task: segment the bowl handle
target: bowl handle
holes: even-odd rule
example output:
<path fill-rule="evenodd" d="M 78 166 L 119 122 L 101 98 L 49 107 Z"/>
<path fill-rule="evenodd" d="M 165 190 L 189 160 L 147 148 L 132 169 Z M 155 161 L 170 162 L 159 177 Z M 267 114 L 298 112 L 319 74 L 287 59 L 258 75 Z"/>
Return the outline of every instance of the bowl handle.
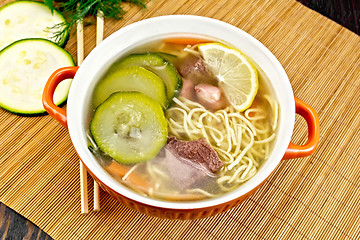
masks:
<path fill-rule="evenodd" d="M 66 110 L 62 108 L 61 108 L 54 104 L 53 98 L 55 90 L 59 83 L 67 79 L 74 78 L 75 75 L 79 67 L 75 66 L 71 66 L 73 67 L 67 67 L 61 68 L 57 70 L 51 75 L 46 84 L 44 88 L 42 99 L 42 102 L 45 109 L 49 114 L 59 122 L 66 128 L 67 128 L 67 121 Z"/>
<path fill-rule="evenodd" d="M 320 128 L 319 119 L 317 114 L 315 110 L 310 106 L 301 100 L 295 97 L 295 109 L 296 113 L 302 116 L 306 120 L 308 127 L 308 140 L 306 144 L 301 146 L 294 144 L 290 142 L 288 147 L 282 160 L 288 159 L 304 157 L 311 155 L 315 150 L 318 145 L 320 136 Z"/>

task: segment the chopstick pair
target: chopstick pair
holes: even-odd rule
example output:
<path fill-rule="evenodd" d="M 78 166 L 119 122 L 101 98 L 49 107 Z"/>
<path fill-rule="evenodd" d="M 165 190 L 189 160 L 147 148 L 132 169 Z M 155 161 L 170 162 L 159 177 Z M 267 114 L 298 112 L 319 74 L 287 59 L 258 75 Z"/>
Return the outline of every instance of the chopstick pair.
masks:
<path fill-rule="evenodd" d="M 81 200 L 81 213 L 84 214 L 88 213 L 88 200 L 87 177 L 87 171 L 80 159 L 80 178 Z M 77 57 L 78 65 L 80 66 L 84 59 L 84 45 L 83 26 L 83 22 L 79 22 L 77 25 Z M 104 20 L 100 11 L 97 15 L 96 28 L 96 46 L 103 40 Z M 98 211 L 100 210 L 99 187 L 98 183 L 94 179 L 94 206 L 93 210 Z"/>

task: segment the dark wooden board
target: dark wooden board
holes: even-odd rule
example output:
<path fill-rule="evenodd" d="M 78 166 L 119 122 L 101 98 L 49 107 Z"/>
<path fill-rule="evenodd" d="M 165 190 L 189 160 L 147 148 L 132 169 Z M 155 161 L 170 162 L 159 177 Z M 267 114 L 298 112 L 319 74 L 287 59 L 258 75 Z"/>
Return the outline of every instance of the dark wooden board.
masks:
<path fill-rule="evenodd" d="M 7 207 L 2 203 L 0 203 L 0 240 L 15 240 L 22 239 L 26 240 L 30 239 L 43 240 L 49 240 L 52 238 L 49 236 L 35 225 L 24 217 L 17 213 L 13 210 Z"/>
<path fill-rule="evenodd" d="M 297 0 L 306 6 L 326 16 L 359 35 L 360 33 L 360 0 Z"/>

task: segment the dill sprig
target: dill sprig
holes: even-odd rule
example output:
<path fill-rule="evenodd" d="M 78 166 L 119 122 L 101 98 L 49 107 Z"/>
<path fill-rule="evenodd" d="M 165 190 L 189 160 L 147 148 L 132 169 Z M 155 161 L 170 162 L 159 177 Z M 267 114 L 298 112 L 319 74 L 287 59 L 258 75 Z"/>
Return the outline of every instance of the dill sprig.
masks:
<path fill-rule="evenodd" d="M 146 8 L 145 4 L 146 0 L 69 0 L 67 1 L 58 1 L 58 10 L 63 13 L 66 19 L 66 22 L 58 24 L 52 27 L 54 31 L 53 38 L 55 42 L 61 42 L 72 30 L 78 23 L 84 21 L 84 17 L 96 17 L 99 12 L 101 18 L 111 18 L 117 20 L 121 19 L 125 13 L 125 10 L 122 8 L 121 3 L 126 2 L 138 6 L 142 8 Z M 49 8 L 52 12 L 54 9 L 54 4 L 52 0 L 44 0 L 44 2 Z"/>

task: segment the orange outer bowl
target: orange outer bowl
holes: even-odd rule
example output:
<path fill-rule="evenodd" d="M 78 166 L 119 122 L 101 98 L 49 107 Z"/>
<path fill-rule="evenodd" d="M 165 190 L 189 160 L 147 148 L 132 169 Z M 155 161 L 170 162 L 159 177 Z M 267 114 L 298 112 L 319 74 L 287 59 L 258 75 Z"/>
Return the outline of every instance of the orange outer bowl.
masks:
<path fill-rule="evenodd" d="M 314 109 L 299 99 L 294 97 L 289 80 L 282 66 L 271 52 L 252 36 L 229 24 L 209 18 L 194 16 L 178 15 L 180 16 L 165 16 L 153 18 L 137 22 L 121 29 L 107 38 L 91 52 L 80 67 L 67 67 L 59 69 L 52 74 L 44 88 L 43 97 L 43 104 L 46 111 L 68 129 L 73 144 L 81 160 L 91 175 L 102 188 L 114 198 L 133 209 L 151 216 L 172 219 L 195 219 L 212 216 L 218 213 L 223 212 L 242 202 L 254 193 L 266 180 L 282 159 L 298 158 L 308 156 L 314 152 L 319 142 L 320 131 L 318 117 Z M 219 197 L 205 200 L 190 202 L 172 202 L 153 199 L 139 195 L 114 180 L 100 165 L 88 149 L 88 142 L 87 138 L 89 125 L 92 114 L 91 97 L 96 84 L 107 69 L 118 59 L 145 42 L 166 38 L 182 38 L 187 41 L 196 38 L 206 38 L 223 42 L 240 50 L 254 61 L 269 79 L 271 87 L 278 101 L 280 110 L 278 124 L 277 135 L 272 152 L 268 160 L 264 162 L 254 177 L 243 184 L 236 190 Z M 299 146 L 290 142 L 295 120 L 295 113 L 299 114 L 306 120 L 308 127 L 308 140 L 306 144 Z M 56 87 L 62 80 L 74 77 L 69 93 L 67 110 L 60 108 L 53 103 L 53 95 Z"/>

